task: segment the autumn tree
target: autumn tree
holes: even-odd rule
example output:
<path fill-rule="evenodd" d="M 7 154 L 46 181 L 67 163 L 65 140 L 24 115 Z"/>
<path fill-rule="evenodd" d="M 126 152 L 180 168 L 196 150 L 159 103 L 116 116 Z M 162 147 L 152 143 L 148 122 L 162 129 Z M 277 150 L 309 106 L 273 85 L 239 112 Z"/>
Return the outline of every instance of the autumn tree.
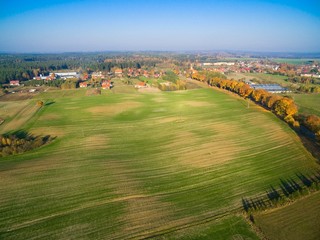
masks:
<path fill-rule="evenodd" d="M 40 100 L 38 100 L 37 103 L 37 105 L 39 108 L 43 106 L 44 104 L 44 102 Z"/>
<path fill-rule="evenodd" d="M 279 100 L 275 102 L 273 109 L 277 115 L 283 118 L 286 118 L 287 116 L 291 116 L 295 115 L 298 111 L 297 107 L 294 102 L 293 99 L 287 98 L 288 97 L 284 97 Z"/>
<path fill-rule="evenodd" d="M 248 84 L 244 84 L 243 86 L 239 88 L 239 95 L 242 97 L 247 98 L 251 94 L 253 90 Z"/>
<path fill-rule="evenodd" d="M 319 117 L 315 115 L 309 115 L 309 117 L 308 115 L 304 121 L 304 125 L 312 131 L 312 132 L 317 133 L 319 130 L 320 132 L 320 117 Z"/>
<path fill-rule="evenodd" d="M 262 97 L 262 96 L 266 94 L 266 91 L 262 89 L 255 89 L 257 90 L 253 90 L 251 95 L 253 100 L 256 102 L 260 102 L 260 101 Z"/>
<path fill-rule="evenodd" d="M 276 101 L 278 101 L 281 97 L 277 95 L 272 94 L 270 95 L 266 98 L 266 105 L 269 109 L 273 109 L 273 105 L 274 105 Z"/>

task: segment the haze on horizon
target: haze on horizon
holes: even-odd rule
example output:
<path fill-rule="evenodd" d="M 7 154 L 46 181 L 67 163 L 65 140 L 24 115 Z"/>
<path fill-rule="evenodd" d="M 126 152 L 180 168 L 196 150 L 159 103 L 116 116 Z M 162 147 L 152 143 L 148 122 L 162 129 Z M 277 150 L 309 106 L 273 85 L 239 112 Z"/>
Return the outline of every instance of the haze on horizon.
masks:
<path fill-rule="evenodd" d="M 238 1 L 181 0 L 173 1 L 165 0 L 159 1 L 135 0 L 131 1 L 99 0 L 51 0 L 36 1 L 26 0 L 0 0 L 0 51 L 7 52 L 59 52 L 92 51 L 133 51 L 148 50 L 171 51 L 198 50 L 225 50 L 289 52 L 320 52 L 320 1 L 314 0 L 309 1 L 271 0 L 254 1 L 250 0 Z"/>

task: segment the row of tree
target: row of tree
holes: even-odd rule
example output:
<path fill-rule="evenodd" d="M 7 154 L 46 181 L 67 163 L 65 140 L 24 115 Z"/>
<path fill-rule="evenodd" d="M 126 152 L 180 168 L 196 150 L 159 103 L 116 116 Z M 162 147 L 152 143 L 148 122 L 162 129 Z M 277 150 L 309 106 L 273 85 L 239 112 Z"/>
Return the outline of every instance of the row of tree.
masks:
<path fill-rule="evenodd" d="M 318 140 L 320 140 L 320 117 L 313 115 L 302 117 L 298 115 L 298 109 L 293 99 L 288 97 L 284 97 L 270 93 L 268 91 L 261 89 L 253 89 L 247 84 L 241 81 L 234 80 L 230 80 L 226 79 L 226 76 L 221 77 L 216 73 L 201 72 L 197 72 L 192 74 L 192 78 L 200 81 L 207 82 L 210 86 L 214 86 L 219 88 L 228 90 L 238 94 L 239 95 L 244 98 L 249 98 L 264 107 L 270 110 L 285 121 L 295 128 L 299 128 L 301 123 L 314 133 Z"/>
<path fill-rule="evenodd" d="M 77 54 L 64 54 L 22 55 L 16 55 L 0 54 L 0 83 L 7 83 L 11 80 L 18 80 L 23 81 L 31 79 L 35 77 L 40 75 L 38 74 L 47 75 L 51 72 L 72 69 L 82 72 L 107 71 L 111 71 L 112 68 L 119 68 L 123 69 L 128 68 L 141 68 L 142 66 L 147 67 L 153 67 L 162 60 L 156 59 L 141 58 L 137 59 L 132 56 L 115 56 L 108 54 L 83 54 L 79 53 Z"/>
<path fill-rule="evenodd" d="M 41 137 L 43 136 L 35 136 L 24 133 L 19 132 L 19 133 L 15 134 L 5 135 L 0 135 L 0 157 L 2 157 L 10 155 L 22 153 L 39 147 L 45 144 L 50 141 L 51 141 L 51 137 L 49 136 Z"/>

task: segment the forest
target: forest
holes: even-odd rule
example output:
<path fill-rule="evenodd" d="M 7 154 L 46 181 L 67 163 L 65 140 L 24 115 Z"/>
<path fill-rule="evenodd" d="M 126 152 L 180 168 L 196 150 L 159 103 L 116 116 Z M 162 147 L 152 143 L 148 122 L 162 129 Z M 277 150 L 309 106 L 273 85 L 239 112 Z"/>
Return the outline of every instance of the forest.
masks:
<path fill-rule="evenodd" d="M 112 53 L 103 53 L 99 54 L 93 53 L 75 53 L 69 54 L 30 54 L 26 55 L 22 54 L 0 54 L 0 84 L 8 83 L 11 80 L 17 80 L 24 81 L 32 79 L 34 77 L 39 76 L 39 74 L 46 75 L 53 71 L 58 71 L 72 69 L 76 70 L 82 73 L 98 71 L 110 71 L 112 68 L 117 67 L 122 69 L 132 67 L 132 68 L 151 67 L 155 66 L 155 64 L 161 62 L 160 57 L 148 57 L 140 58 L 142 57 L 118 53 L 116 55 Z"/>

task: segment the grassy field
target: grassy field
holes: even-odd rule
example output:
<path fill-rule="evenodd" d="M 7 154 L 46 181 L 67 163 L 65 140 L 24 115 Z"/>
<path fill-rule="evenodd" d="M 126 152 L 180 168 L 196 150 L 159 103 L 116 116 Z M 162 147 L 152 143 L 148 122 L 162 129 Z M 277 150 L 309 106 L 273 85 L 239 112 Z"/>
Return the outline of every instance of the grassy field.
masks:
<path fill-rule="evenodd" d="M 248 80 L 254 79 L 254 78 L 265 83 L 274 83 L 279 84 L 283 86 L 291 86 L 295 84 L 286 81 L 287 77 L 288 76 L 275 75 L 263 73 L 231 73 L 227 75 L 229 77 L 227 78 L 232 78 L 237 80 L 243 78 L 244 78 Z"/>
<path fill-rule="evenodd" d="M 320 217 L 320 192 L 312 194 L 303 199 L 297 201 L 291 205 L 280 208 L 255 215 L 255 220 L 257 224 L 270 240 L 291 240 L 310 239 L 318 240 L 320 236 L 320 225 L 319 221 Z"/>
<path fill-rule="evenodd" d="M 298 105 L 300 114 L 301 113 L 310 114 L 314 114 L 320 116 L 320 94 L 290 94 L 290 96 L 292 96 L 296 104 Z"/>
<path fill-rule="evenodd" d="M 285 63 L 295 65 L 310 64 L 311 61 L 317 61 L 318 63 L 319 59 L 309 59 L 301 58 L 303 59 L 297 58 L 298 59 L 290 58 L 275 58 L 271 59 L 271 60 L 278 63 Z"/>
<path fill-rule="evenodd" d="M 315 114 L 319 116 L 320 116 L 320 94 L 297 94 L 291 93 L 287 94 L 287 93 L 284 95 L 289 95 L 293 97 L 295 101 L 299 108 L 299 112 L 301 113 L 310 114 Z M 255 78 L 261 81 L 268 83 L 277 83 L 283 86 L 288 86 L 286 87 L 292 86 L 292 83 L 287 82 L 284 80 L 288 77 L 285 76 L 275 75 L 260 73 L 230 73 L 227 78 L 231 78 L 238 79 L 244 78 L 249 80 Z"/>
<path fill-rule="evenodd" d="M 211 89 L 143 94 L 128 88 L 115 87 L 113 91 L 103 90 L 101 95 L 87 97 L 84 90 L 49 91 L 39 94 L 36 99 L 1 103 L 0 115 L 7 114 L 4 109 L 12 109 L 6 120 L 6 125 L 0 125 L 0 132 L 8 131 L 6 126 L 20 120 L 22 111 L 26 122 L 16 127 L 37 134 L 58 136 L 51 144 L 21 155 L 0 158 L 0 239 L 138 239 L 150 237 L 158 239 L 213 239 L 257 239 L 245 221 L 235 215 L 241 208 L 241 198 L 256 195 L 279 183 L 279 179 L 295 178 L 297 172 L 307 174 L 319 169 L 315 161 L 302 145 L 293 131 L 271 113 L 253 105 L 248 110 L 246 101 Z M 25 111 L 20 109 L 31 109 L 38 98 L 48 103 L 38 111 Z"/>

